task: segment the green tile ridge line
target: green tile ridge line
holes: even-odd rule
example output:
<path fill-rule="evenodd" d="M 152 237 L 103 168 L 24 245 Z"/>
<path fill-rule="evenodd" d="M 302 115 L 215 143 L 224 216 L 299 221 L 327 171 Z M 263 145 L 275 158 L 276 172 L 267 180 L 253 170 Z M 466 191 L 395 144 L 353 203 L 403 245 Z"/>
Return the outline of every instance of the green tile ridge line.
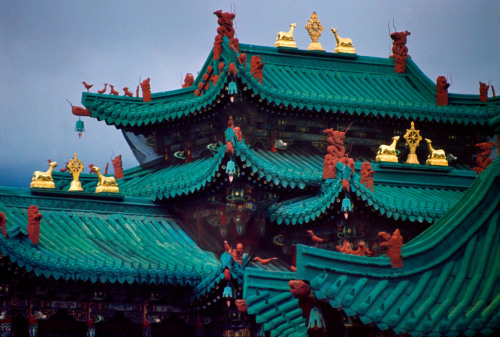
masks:
<path fill-rule="evenodd" d="M 414 336 L 457 336 L 460 332 L 470 336 L 479 332 L 489 334 L 500 325 L 500 301 L 497 292 L 496 282 L 500 276 L 500 252 L 498 246 L 500 215 L 500 160 L 496 159 L 474 182 L 459 202 L 425 232 L 402 247 L 403 268 L 391 268 L 387 257 L 374 258 L 343 255 L 339 253 L 306 246 L 297 246 L 297 278 L 308 280 L 319 298 L 328 300 L 333 307 L 341 309 L 349 316 L 357 315 L 364 324 L 376 324 L 382 331 L 391 328 L 398 334 L 410 333 Z"/>
<path fill-rule="evenodd" d="M 154 201 L 174 198 L 179 196 L 192 194 L 209 184 L 212 179 L 220 169 L 221 164 L 224 158 L 226 146 L 222 145 L 212 157 L 198 159 L 192 162 L 174 165 L 155 171 L 149 171 L 146 174 L 137 176 L 128 180 L 120 186 L 121 193 L 130 196 L 145 197 L 150 198 Z"/>
<path fill-rule="evenodd" d="M 277 272 L 248 268 L 245 271 L 243 297 L 246 301 L 248 308 L 248 313 L 255 316 L 256 322 L 263 324 L 263 328 L 273 336 L 307 336 L 306 318 L 303 317 L 303 313 L 299 306 L 299 301 L 290 291 L 288 283 L 291 280 L 296 279 L 295 273 L 289 272 Z"/>
<path fill-rule="evenodd" d="M 258 153 L 243 141 L 234 143 L 236 155 L 255 173 L 261 178 L 265 178 L 267 181 L 272 182 L 276 185 L 280 185 L 284 187 L 298 188 L 303 189 L 307 186 L 319 186 L 322 182 L 322 167 L 320 166 L 315 169 L 305 160 L 298 158 L 294 158 L 293 154 L 289 155 L 285 153 L 274 153 L 263 151 Z M 303 167 L 309 167 L 309 170 Z"/>

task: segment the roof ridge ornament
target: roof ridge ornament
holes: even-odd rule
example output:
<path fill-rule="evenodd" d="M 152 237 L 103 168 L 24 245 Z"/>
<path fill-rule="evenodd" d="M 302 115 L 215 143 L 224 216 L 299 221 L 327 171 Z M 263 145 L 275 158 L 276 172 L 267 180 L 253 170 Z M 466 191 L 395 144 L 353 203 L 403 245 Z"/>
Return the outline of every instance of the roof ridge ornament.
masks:
<path fill-rule="evenodd" d="M 311 17 L 305 27 L 312 41 L 309 45 L 307 49 L 308 50 L 316 50 L 325 51 L 319 42 L 317 42 L 321 34 L 324 29 L 322 25 L 320 20 L 318 20 L 318 17 L 315 11 L 311 15 Z"/>
<path fill-rule="evenodd" d="M 337 31 L 338 30 L 334 28 L 330 28 L 335 37 L 337 44 L 336 43 L 336 48 L 334 49 L 334 53 L 351 53 L 356 54 L 355 48 L 353 47 L 353 43 L 351 39 L 349 38 L 343 38 L 338 35 Z"/>
<path fill-rule="evenodd" d="M 73 179 L 68 190 L 69 191 L 84 191 L 82 187 L 80 180 L 79 182 L 79 177 L 84 168 L 84 166 L 81 161 L 77 158 L 77 154 L 75 152 L 74 155 L 73 159 L 71 159 L 67 165 L 68 170 L 69 170 L 73 177 Z"/>
<path fill-rule="evenodd" d="M 294 39 L 293 33 L 295 26 L 296 28 L 296 23 L 292 23 L 291 25 L 290 23 L 290 30 L 287 32 L 282 31 L 278 32 L 275 44 L 275 47 L 296 48 L 296 43 Z"/>
<path fill-rule="evenodd" d="M 420 135 L 420 130 L 416 130 L 414 127 L 414 123 L 412 120 L 411 124 L 411 128 L 407 129 L 406 133 L 404 137 L 410 150 L 407 159 L 406 163 L 409 164 L 420 164 L 417 157 L 416 153 L 416 149 L 422 139 Z"/>

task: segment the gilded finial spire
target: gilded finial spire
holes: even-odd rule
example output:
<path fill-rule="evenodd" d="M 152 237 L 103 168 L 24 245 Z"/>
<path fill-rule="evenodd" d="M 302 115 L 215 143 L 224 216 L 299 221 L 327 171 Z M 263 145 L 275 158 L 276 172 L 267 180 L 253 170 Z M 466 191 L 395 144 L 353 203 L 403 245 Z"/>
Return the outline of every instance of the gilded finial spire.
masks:
<path fill-rule="evenodd" d="M 411 124 L 411 128 L 407 129 L 406 133 L 404 137 L 410 150 L 407 159 L 406 163 L 409 164 L 419 164 L 419 162 L 416 153 L 416 149 L 422 139 L 422 138 L 419 133 L 421 131 L 414 128 L 414 123 L 412 120 Z"/>
<path fill-rule="evenodd" d="M 83 170 L 84 166 L 81 161 L 77 158 L 77 154 L 75 152 L 74 155 L 73 159 L 71 159 L 67 165 L 68 169 L 72 175 L 73 176 L 73 180 L 70 185 L 70 187 L 68 191 L 83 191 L 83 189 L 79 180 L 80 175 Z"/>
<path fill-rule="evenodd" d="M 315 11 L 311 15 L 311 17 L 305 27 L 308 32 L 310 37 L 312 41 L 309 46 L 307 50 L 324 50 L 323 48 L 319 42 L 317 42 L 324 28 L 323 27 L 320 20 L 318 20 L 318 17 Z"/>

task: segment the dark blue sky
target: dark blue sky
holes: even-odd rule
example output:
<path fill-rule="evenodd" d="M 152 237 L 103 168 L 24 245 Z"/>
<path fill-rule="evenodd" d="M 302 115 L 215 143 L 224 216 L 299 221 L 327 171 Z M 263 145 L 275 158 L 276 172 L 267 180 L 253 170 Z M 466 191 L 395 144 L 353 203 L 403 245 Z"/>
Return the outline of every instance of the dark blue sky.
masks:
<path fill-rule="evenodd" d="M 437 1 L 433 0 L 409 1 L 330 1 L 202 1 L 108 1 L 97 0 L 75 1 L 25 1 L 0 1 L 0 107 L 1 111 L 0 134 L 0 186 L 28 187 L 34 170 L 47 170 L 47 158 L 64 165 L 76 152 L 86 167 L 91 163 L 103 167 L 113 155 L 122 154 L 125 168 L 134 167 L 137 163 L 120 132 L 102 122 L 84 117 L 86 131 L 80 140 L 74 130 L 76 117 L 72 115 L 66 98 L 76 105 L 80 105 L 83 80 L 94 85 L 92 92 L 102 89 L 104 82 L 113 84 L 120 89 L 126 86 L 134 90 L 140 80 L 150 76 L 152 93 L 178 89 L 186 72 L 197 74 L 211 50 L 217 27 L 216 18 L 212 13 L 218 9 L 236 11 L 235 27 L 237 36 L 242 43 L 273 46 L 277 31 L 288 31 L 290 23 L 297 23 L 294 35 L 299 49 L 306 49 L 310 41 L 304 27 L 312 12 L 316 11 L 325 29 L 319 41 L 327 51 L 334 51 L 335 40 L 329 28 L 336 27 L 340 36 L 352 38 L 358 55 L 388 57 L 391 45 L 387 25 L 394 20 L 397 29 L 411 31 L 408 41 L 409 54 L 426 75 L 434 82 L 438 75 L 452 75 L 453 84 L 449 92 L 478 94 L 478 81 L 490 81 L 500 89 L 500 1 Z"/>

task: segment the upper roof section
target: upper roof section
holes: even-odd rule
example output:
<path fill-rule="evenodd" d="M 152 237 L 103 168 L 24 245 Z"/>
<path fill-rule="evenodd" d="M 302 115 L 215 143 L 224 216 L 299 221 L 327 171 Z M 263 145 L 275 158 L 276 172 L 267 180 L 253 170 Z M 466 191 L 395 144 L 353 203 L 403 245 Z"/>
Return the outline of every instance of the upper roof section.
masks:
<path fill-rule="evenodd" d="M 341 54 L 240 44 L 241 53 L 234 52 L 229 45 L 229 41 L 225 36 L 222 43 L 223 51 L 219 59 L 214 62 L 212 50 L 192 87 L 154 94 L 149 102 L 143 102 L 141 98 L 132 98 L 90 93 L 83 93 L 82 102 L 90 110 L 91 116 L 120 128 L 132 128 L 150 126 L 201 113 L 227 100 L 227 83 L 232 79 L 228 74 L 231 62 L 236 66 L 238 83 L 253 96 L 258 96 L 259 100 L 272 103 L 279 107 L 304 109 L 327 114 L 337 113 L 401 118 L 410 120 L 426 120 L 435 122 L 483 125 L 500 111 L 500 98 L 490 98 L 488 102 L 480 102 L 478 95 L 449 94 L 449 106 L 436 106 L 436 84 L 425 75 L 411 59 L 407 59 L 407 72 L 402 74 L 394 73 L 394 59 L 359 56 L 355 54 Z M 262 84 L 254 77 L 250 61 L 253 56 L 259 56 L 264 64 Z M 237 56 L 246 53 L 246 61 L 240 64 Z M 201 95 L 194 94 L 200 86 L 204 89 Z"/>

